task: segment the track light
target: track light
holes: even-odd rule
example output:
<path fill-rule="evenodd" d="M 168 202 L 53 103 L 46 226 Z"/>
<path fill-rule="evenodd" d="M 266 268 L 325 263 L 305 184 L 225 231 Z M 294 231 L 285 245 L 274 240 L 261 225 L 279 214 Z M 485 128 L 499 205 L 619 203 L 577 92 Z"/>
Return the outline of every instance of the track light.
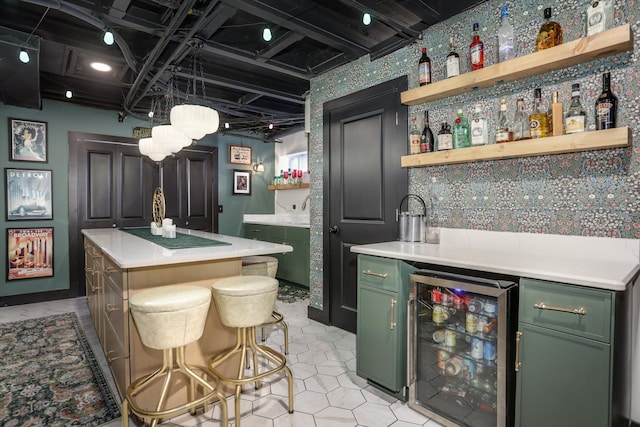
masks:
<path fill-rule="evenodd" d="M 263 31 L 263 39 L 268 42 L 271 41 L 272 37 L 272 34 L 270 28 L 266 27 L 265 27 Z"/>
<path fill-rule="evenodd" d="M 269 123 L 268 127 L 271 131 L 274 127 L 273 123 Z"/>
<path fill-rule="evenodd" d="M 114 36 L 111 30 L 109 29 L 107 29 L 104 34 L 103 39 L 103 40 L 105 44 L 110 46 L 114 44 Z"/>
<path fill-rule="evenodd" d="M 26 63 L 25 64 L 30 62 L 30 58 L 29 54 L 25 49 L 21 49 L 19 55 L 19 59 L 22 63 Z"/>
<path fill-rule="evenodd" d="M 362 21 L 364 25 L 370 25 L 372 21 L 371 15 L 368 13 L 364 13 L 363 16 Z"/>
<path fill-rule="evenodd" d="M 73 97 L 73 92 L 71 90 L 67 90 L 65 94 L 65 97 L 69 99 Z"/>
<path fill-rule="evenodd" d="M 230 124 L 227 122 L 225 122 L 224 127 L 225 129 L 229 129 L 230 128 Z"/>

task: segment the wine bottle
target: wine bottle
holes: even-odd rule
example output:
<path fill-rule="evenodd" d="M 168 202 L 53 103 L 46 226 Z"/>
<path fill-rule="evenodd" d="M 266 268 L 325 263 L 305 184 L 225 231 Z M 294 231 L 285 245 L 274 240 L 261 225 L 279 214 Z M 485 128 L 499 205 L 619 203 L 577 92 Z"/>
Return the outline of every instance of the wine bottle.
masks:
<path fill-rule="evenodd" d="M 475 70 L 483 68 L 484 62 L 484 45 L 479 36 L 478 33 L 479 26 L 478 23 L 473 23 L 473 30 L 474 34 L 470 46 L 470 62 L 471 70 Z"/>
<path fill-rule="evenodd" d="M 617 115 L 617 106 L 618 100 L 611 90 L 610 85 L 610 73 L 608 72 L 603 74 L 602 83 L 602 92 L 596 100 L 595 105 L 595 114 L 596 130 L 600 130 L 614 128 L 616 127 Z"/>
<path fill-rule="evenodd" d="M 415 115 L 412 119 L 412 123 L 409 134 L 409 154 L 420 154 L 421 138 L 421 133 L 417 126 Z"/>
<path fill-rule="evenodd" d="M 422 47 L 422 55 L 419 61 L 419 81 L 420 87 L 431 83 L 431 63 L 430 59 L 427 55 L 426 47 Z"/>
<path fill-rule="evenodd" d="M 586 113 L 581 104 L 580 97 L 580 85 L 576 83 L 572 85 L 572 95 L 571 102 L 566 114 L 565 123 L 565 130 L 567 134 L 577 133 L 585 131 L 586 117 Z"/>
<path fill-rule="evenodd" d="M 548 123 L 547 108 L 544 101 L 541 96 L 541 89 L 537 87 L 534 91 L 534 109 L 529 118 L 531 138 L 542 138 L 548 136 Z"/>
<path fill-rule="evenodd" d="M 460 59 L 459 54 L 455 50 L 454 38 L 450 36 L 450 48 L 451 50 L 446 59 L 446 77 L 448 78 L 460 75 Z"/>
<path fill-rule="evenodd" d="M 516 54 L 515 49 L 516 44 L 515 43 L 514 28 L 510 23 L 508 17 L 508 5 L 503 5 L 501 9 L 501 25 L 498 30 L 498 45 L 499 43 L 498 56 L 499 62 L 503 62 L 515 58 Z"/>
<path fill-rule="evenodd" d="M 562 44 L 563 40 L 563 31 L 561 25 L 555 21 L 551 21 L 552 11 L 552 7 L 544 8 L 544 16 L 547 21 L 542 25 L 537 36 L 536 45 L 536 52 Z"/>
<path fill-rule="evenodd" d="M 428 111 L 425 109 L 423 120 L 423 129 L 421 137 L 421 147 L 420 151 L 424 153 L 425 152 L 430 152 L 434 151 L 434 137 L 432 132 L 430 128 L 429 121 Z"/>

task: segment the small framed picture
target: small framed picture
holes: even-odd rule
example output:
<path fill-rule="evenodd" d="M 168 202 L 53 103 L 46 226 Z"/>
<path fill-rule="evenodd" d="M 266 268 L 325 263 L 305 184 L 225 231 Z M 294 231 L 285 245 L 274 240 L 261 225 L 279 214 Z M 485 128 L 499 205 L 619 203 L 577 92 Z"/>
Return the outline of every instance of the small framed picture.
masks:
<path fill-rule="evenodd" d="M 249 171 L 239 170 L 233 170 L 233 194 L 247 195 L 251 195 L 251 174 Z"/>
<path fill-rule="evenodd" d="M 44 228 L 15 228 L 7 229 L 7 281 L 44 277 L 51 277 L 54 275 L 53 266 L 53 228 L 49 227 Z"/>
<path fill-rule="evenodd" d="M 21 169 L 5 168 L 5 187 L 6 217 L 7 221 L 20 220 L 42 220 L 53 219 L 52 210 L 52 174 L 51 170 L 43 170 Z"/>
<path fill-rule="evenodd" d="M 48 147 L 47 122 L 42 122 L 30 121 L 21 119 L 9 118 L 10 146 L 9 160 L 13 161 L 48 162 Z"/>
<path fill-rule="evenodd" d="M 229 145 L 229 163 L 233 164 L 244 165 L 252 165 L 252 148 L 245 146 Z"/>

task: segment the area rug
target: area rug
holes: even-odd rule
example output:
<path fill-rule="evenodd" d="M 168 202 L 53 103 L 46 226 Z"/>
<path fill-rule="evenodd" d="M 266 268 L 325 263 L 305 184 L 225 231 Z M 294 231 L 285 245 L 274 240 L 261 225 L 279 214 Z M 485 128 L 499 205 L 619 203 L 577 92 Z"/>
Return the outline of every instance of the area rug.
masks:
<path fill-rule="evenodd" d="M 301 300 L 305 300 L 309 299 L 309 293 L 308 289 L 304 288 L 283 280 L 279 280 L 279 286 L 277 298 L 278 300 L 283 302 L 290 303 L 296 302 Z"/>
<path fill-rule="evenodd" d="M 0 324 L 0 425 L 5 427 L 34 426 L 60 427 L 65 426 L 97 426 L 120 417 L 119 408 L 111 393 L 101 370 L 74 313 L 58 315 L 16 322 Z"/>

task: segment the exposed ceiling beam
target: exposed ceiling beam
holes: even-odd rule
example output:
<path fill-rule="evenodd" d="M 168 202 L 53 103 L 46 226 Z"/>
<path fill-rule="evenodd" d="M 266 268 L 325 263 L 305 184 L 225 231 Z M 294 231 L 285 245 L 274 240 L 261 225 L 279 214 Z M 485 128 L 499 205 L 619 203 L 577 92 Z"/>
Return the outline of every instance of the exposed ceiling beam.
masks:
<path fill-rule="evenodd" d="M 269 59 L 286 49 L 295 43 L 303 39 L 304 37 L 303 35 L 289 31 L 282 36 L 278 38 L 267 47 L 259 52 L 258 55 L 257 61 L 261 62 L 265 62 Z"/>

